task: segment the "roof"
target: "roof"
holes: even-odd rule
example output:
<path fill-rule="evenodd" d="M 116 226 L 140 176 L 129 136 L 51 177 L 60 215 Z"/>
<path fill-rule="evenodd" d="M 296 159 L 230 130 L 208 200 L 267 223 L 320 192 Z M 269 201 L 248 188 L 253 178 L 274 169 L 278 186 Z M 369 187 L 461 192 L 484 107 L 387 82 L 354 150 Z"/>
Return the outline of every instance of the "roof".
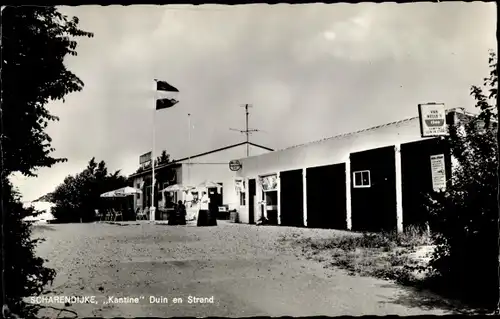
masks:
<path fill-rule="evenodd" d="M 227 146 L 210 151 L 183 158 L 164 164 L 155 167 L 156 170 L 171 166 L 176 166 L 174 165 L 182 164 L 180 163 L 189 159 L 192 159 L 218 152 L 222 151 L 247 144 L 270 151 L 274 151 L 273 149 L 257 144 L 250 142 L 245 142 L 247 141 Z M 149 168 L 139 173 L 135 173 L 130 175 L 129 178 L 135 177 L 143 175 L 150 174 L 151 172 L 151 168 Z"/>
<path fill-rule="evenodd" d="M 413 117 L 401 120 L 380 125 L 360 130 L 356 131 L 337 135 L 310 142 L 300 144 L 285 148 L 279 150 L 277 151 L 281 151 L 290 149 L 300 147 L 307 145 L 319 143 L 329 140 L 338 139 L 369 131 L 373 131 L 381 128 L 391 126 L 395 126 L 417 120 L 419 119 L 419 116 L 415 116 Z M 451 112 L 468 113 L 462 109 L 456 108 L 448 109 L 446 111 L 447 114 Z"/>

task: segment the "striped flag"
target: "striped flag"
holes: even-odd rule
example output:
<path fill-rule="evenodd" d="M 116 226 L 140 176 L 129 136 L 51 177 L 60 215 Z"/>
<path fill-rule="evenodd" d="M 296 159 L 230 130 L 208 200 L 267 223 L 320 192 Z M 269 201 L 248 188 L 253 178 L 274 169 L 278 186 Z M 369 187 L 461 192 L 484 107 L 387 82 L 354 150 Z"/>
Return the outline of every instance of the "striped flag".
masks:
<path fill-rule="evenodd" d="M 165 81 L 156 80 L 156 110 L 166 109 L 172 107 L 180 101 L 176 98 L 179 92 L 179 90 Z"/>

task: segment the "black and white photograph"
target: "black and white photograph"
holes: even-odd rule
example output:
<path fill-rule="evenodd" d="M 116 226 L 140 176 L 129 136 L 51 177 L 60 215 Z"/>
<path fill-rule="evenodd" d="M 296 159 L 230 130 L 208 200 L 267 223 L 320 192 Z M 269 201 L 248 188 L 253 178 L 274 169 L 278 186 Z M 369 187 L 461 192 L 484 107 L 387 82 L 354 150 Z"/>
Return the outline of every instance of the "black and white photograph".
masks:
<path fill-rule="evenodd" d="M 4 318 L 281 317 L 400 315 L 500 314 L 500 254 L 498 130 L 497 7 L 495 2 L 436 1 L 399 3 L 194 4 L 134 5 L 8 5 L 1 8 L 1 76 L 0 141 L 2 233 L 2 314 Z"/>

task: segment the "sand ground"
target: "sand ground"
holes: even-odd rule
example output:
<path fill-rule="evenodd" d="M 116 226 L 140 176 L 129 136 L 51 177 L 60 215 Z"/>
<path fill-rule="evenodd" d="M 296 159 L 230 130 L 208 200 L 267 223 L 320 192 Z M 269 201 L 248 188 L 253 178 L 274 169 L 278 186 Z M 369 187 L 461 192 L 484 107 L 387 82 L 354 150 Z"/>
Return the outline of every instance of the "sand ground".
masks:
<path fill-rule="evenodd" d="M 390 282 L 372 278 L 350 276 L 341 270 L 324 268 L 319 262 L 303 258 L 299 248 L 289 242 L 280 240 L 284 236 L 291 238 L 307 237 L 326 238 L 340 231 L 234 224 L 220 221 L 217 227 L 174 226 L 137 222 L 114 225 L 103 223 L 52 225 L 36 226 L 32 235 L 47 239 L 38 248 L 38 255 L 50 260 L 47 265 L 57 270 L 57 276 L 48 296 L 95 296 L 96 303 L 72 304 L 66 308 L 76 311 L 79 317 L 196 316 L 253 316 L 376 315 L 402 315 L 447 314 L 450 310 L 436 306 L 435 297 L 418 293 Z M 109 303 L 109 297 L 139 297 L 139 303 Z M 213 297 L 213 303 L 189 303 L 189 296 L 208 298 Z M 150 296 L 167 298 L 169 303 L 153 303 Z M 44 310 L 43 314 L 54 315 L 54 310 Z M 174 298 L 182 298 L 183 303 L 174 303 Z M 71 313 L 62 313 L 70 318 Z"/>

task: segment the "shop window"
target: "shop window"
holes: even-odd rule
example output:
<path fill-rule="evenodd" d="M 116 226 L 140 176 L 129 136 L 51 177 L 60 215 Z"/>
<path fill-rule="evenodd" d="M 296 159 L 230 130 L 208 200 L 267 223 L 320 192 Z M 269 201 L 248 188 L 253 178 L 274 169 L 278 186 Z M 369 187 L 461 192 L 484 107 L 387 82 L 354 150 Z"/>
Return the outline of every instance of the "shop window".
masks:
<path fill-rule="evenodd" d="M 367 188 L 371 186 L 370 173 L 370 171 L 366 170 L 362 171 L 357 171 L 353 172 L 353 182 L 354 188 Z"/>

